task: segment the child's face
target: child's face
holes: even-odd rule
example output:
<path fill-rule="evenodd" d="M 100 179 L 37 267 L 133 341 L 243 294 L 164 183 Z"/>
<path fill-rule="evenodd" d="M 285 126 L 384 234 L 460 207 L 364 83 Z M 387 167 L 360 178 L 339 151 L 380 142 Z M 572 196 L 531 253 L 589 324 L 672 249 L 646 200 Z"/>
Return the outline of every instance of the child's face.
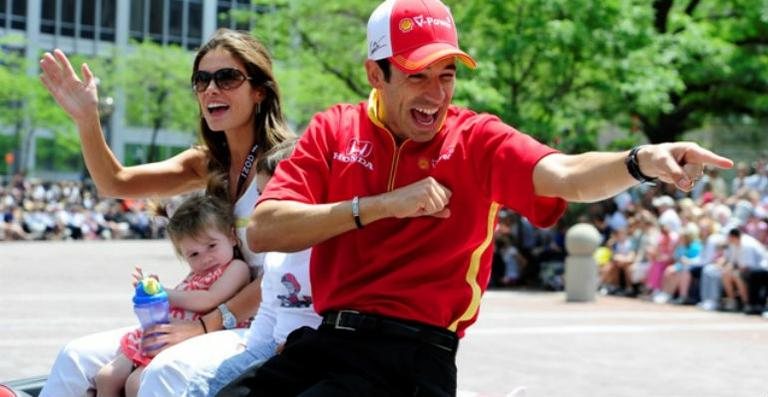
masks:
<path fill-rule="evenodd" d="M 268 181 L 270 180 L 271 176 L 271 175 L 265 172 L 257 172 L 256 177 L 257 187 L 259 194 L 263 193 Z"/>
<path fill-rule="evenodd" d="M 185 237 L 178 242 L 180 252 L 191 268 L 194 273 L 201 273 L 216 266 L 228 263 L 233 259 L 234 251 L 233 247 L 237 244 L 233 234 L 225 234 L 215 229 L 211 229 L 206 232 L 194 237 Z"/>

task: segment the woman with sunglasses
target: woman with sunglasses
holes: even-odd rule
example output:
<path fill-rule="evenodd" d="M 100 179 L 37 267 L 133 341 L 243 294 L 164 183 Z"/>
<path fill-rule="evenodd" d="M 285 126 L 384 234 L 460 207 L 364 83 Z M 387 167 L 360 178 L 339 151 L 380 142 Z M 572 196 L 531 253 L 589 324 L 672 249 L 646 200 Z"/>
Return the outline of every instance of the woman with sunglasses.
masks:
<path fill-rule="evenodd" d="M 247 33 L 220 28 L 195 56 L 191 81 L 200 107 L 200 128 L 203 144 L 189 149 L 167 160 L 130 167 L 123 166 L 114 156 L 103 137 L 97 106 L 98 100 L 95 78 L 86 64 L 81 67 L 83 79 L 78 78 L 66 56 L 59 50 L 44 54 L 40 62 L 42 70 L 41 80 L 59 104 L 77 124 L 86 165 L 100 193 L 105 196 L 128 198 L 171 196 L 204 188 L 209 175 L 222 174 L 227 178 L 230 197 L 234 204 L 238 237 L 245 242 L 245 224 L 259 196 L 253 166 L 258 158 L 280 142 L 294 136 L 282 114 L 278 85 L 272 74 L 272 61 L 265 47 Z M 181 395 L 193 376 L 211 376 L 194 367 L 196 362 L 220 362 L 242 351 L 243 329 L 236 329 L 236 324 L 247 321 L 257 312 L 261 297 L 260 274 L 263 258 L 241 244 L 242 254 L 251 267 L 255 279 L 234 297 L 197 321 L 158 325 L 145 333 L 159 335 L 144 339 L 144 345 L 167 345 L 143 374 L 140 396 Z M 125 330 L 121 329 L 88 336 L 72 341 L 59 353 L 41 396 L 82 397 L 94 389 L 93 379 L 99 368 L 114 358 L 116 345 Z"/>

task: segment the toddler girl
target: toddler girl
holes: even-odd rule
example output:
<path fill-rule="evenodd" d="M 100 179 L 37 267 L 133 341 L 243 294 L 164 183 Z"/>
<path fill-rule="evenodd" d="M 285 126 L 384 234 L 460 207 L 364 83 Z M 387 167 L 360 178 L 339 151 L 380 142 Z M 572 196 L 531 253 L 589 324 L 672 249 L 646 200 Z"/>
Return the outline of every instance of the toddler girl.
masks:
<path fill-rule="evenodd" d="M 196 320 L 233 296 L 250 281 L 250 273 L 248 265 L 240 259 L 236 259 L 238 241 L 235 235 L 233 211 L 230 204 L 216 195 L 202 195 L 189 198 L 180 205 L 169 219 L 167 233 L 179 256 L 190 266 L 190 274 L 172 290 L 167 291 L 171 308 L 169 314 L 170 319 Z M 142 330 L 138 329 L 125 335 L 121 340 L 120 349 L 121 354 L 102 368 L 96 376 L 97 397 L 121 396 L 124 388 L 126 396 L 131 397 L 137 394 L 141 372 L 151 359 L 141 347 Z M 209 192 L 216 190 L 213 183 L 209 185 Z M 137 280 L 143 276 L 138 268 Z"/>

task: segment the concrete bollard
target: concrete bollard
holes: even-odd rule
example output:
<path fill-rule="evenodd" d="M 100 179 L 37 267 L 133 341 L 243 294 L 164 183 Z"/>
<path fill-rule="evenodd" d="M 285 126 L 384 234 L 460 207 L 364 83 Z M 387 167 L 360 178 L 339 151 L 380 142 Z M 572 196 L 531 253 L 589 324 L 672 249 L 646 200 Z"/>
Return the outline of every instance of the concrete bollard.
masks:
<path fill-rule="evenodd" d="M 565 245 L 568 252 L 568 256 L 565 261 L 565 280 L 566 302 L 587 302 L 594 301 L 598 282 L 597 265 L 593 257 L 594 252 L 602 241 L 602 237 L 598 231 L 593 225 L 585 223 L 579 223 L 568 229 L 565 238 Z"/>

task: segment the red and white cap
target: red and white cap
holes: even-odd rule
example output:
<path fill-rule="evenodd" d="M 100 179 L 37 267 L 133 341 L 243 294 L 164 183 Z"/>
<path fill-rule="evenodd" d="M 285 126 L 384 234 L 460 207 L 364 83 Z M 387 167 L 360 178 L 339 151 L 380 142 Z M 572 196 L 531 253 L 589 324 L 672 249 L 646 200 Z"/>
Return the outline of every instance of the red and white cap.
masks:
<path fill-rule="evenodd" d="M 438 0 L 387 0 L 376 8 L 369 19 L 367 32 L 368 46 L 368 59 L 375 60 L 388 59 L 397 67 L 405 73 L 416 73 L 437 61 L 454 56 L 467 66 L 474 69 L 477 65 L 474 59 L 458 47 L 458 37 L 454 21 L 449 8 Z"/>

